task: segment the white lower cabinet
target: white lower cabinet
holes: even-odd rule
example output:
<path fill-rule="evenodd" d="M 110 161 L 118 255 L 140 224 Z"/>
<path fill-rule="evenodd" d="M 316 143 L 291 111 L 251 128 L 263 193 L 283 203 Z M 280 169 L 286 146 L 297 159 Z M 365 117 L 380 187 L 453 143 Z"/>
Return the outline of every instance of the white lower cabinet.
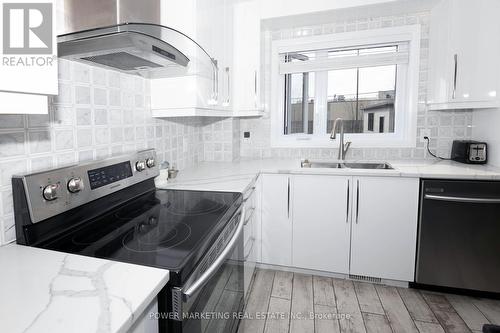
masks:
<path fill-rule="evenodd" d="M 255 241 L 254 250 L 255 262 L 261 262 L 262 257 L 261 252 L 262 248 L 261 247 L 262 241 L 261 237 L 262 233 L 261 231 L 262 225 L 262 177 L 258 177 L 255 184 L 255 211 L 253 215 L 254 229 L 254 235 Z"/>
<path fill-rule="evenodd" d="M 419 178 L 381 177 L 366 177 L 311 175 L 262 174 L 262 179 L 261 251 L 261 262 L 265 264 L 278 265 L 329 272 L 365 276 L 404 281 L 414 281 L 419 187 Z"/>
<path fill-rule="evenodd" d="M 417 225 L 419 185 L 419 179 L 413 178 L 369 177 L 353 178 L 355 189 L 353 203 L 350 270 L 350 274 L 367 276 L 406 281 L 413 281 L 414 277 Z"/>
<path fill-rule="evenodd" d="M 136 318 L 134 323 L 131 328 L 126 332 L 131 333 L 153 333 L 158 332 L 159 328 L 158 324 L 158 320 L 151 318 L 151 314 L 158 314 L 158 302 L 156 297 L 147 307 L 141 315 Z"/>
<path fill-rule="evenodd" d="M 291 176 L 283 174 L 262 174 L 262 200 L 261 205 L 262 207 L 261 262 L 267 264 L 288 266 L 292 266 L 292 241 L 291 204 Z"/>
<path fill-rule="evenodd" d="M 349 199 L 349 193 L 351 189 L 351 177 L 333 176 L 298 175 L 293 177 L 293 220 L 292 263 L 294 267 L 348 274 L 349 269 L 350 215 Z"/>

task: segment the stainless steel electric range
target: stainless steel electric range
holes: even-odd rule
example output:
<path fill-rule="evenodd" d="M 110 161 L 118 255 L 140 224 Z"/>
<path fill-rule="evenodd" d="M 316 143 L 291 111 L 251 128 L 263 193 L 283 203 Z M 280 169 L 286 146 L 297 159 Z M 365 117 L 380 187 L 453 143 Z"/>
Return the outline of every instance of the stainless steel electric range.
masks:
<path fill-rule="evenodd" d="M 21 176 L 16 176 L 12 178 L 14 201 L 17 243 L 47 249 L 168 269 L 170 273 L 170 281 L 158 296 L 159 322 L 160 332 L 234 332 L 237 328 L 243 307 L 243 239 L 242 235 L 244 215 L 241 193 L 168 190 L 155 189 L 154 179 L 159 173 L 154 150 L 145 150 L 132 155 Z"/>

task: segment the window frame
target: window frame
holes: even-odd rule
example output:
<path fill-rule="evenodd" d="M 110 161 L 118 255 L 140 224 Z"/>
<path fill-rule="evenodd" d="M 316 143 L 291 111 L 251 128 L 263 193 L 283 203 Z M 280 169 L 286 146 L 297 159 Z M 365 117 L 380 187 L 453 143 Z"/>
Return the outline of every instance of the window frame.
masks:
<path fill-rule="evenodd" d="M 396 89 L 395 112 L 396 116 L 394 133 L 345 133 L 345 140 L 353 141 L 353 147 L 415 147 L 417 132 L 418 86 L 420 58 L 420 43 L 421 29 L 419 24 L 406 26 L 313 36 L 274 41 L 272 45 L 271 56 L 271 147 L 304 147 L 333 148 L 337 146 L 336 140 L 331 140 L 329 133 L 326 133 L 326 113 L 325 106 L 316 102 L 326 97 L 327 89 L 318 89 L 328 83 L 328 72 L 315 72 L 315 87 L 314 130 L 314 134 L 284 134 L 283 121 L 285 117 L 284 75 L 280 75 L 279 71 L 280 61 L 280 54 L 313 50 L 321 50 L 341 48 L 361 48 L 384 44 L 395 44 L 408 43 L 408 65 L 398 65 L 396 76 Z"/>

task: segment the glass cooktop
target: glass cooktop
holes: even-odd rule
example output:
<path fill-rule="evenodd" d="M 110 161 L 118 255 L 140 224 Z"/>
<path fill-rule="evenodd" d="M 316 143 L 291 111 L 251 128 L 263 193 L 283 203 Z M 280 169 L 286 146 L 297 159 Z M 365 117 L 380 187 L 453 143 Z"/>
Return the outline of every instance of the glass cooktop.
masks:
<path fill-rule="evenodd" d="M 241 201 L 241 193 L 168 190 L 156 190 L 143 195 L 122 206 L 110 211 L 75 228 L 71 229 L 39 246 L 44 248 L 77 254 L 169 269 L 180 280 L 189 273 L 236 211 Z"/>

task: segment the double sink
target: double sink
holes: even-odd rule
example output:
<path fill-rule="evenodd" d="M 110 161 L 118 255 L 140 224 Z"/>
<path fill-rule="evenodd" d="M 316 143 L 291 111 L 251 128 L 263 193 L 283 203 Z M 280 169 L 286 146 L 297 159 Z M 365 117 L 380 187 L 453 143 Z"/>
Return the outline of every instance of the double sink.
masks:
<path fill-rule="evenodd" d="M 306 159 L 301 161 L 301 168 L 331 168 L 340 169 L 344 168 L 355 169 L 379 169 L 392 170 L 393 168 L 389 163 L 383 162 L 331 162 L 315 161 L 311 161 Z"/>

